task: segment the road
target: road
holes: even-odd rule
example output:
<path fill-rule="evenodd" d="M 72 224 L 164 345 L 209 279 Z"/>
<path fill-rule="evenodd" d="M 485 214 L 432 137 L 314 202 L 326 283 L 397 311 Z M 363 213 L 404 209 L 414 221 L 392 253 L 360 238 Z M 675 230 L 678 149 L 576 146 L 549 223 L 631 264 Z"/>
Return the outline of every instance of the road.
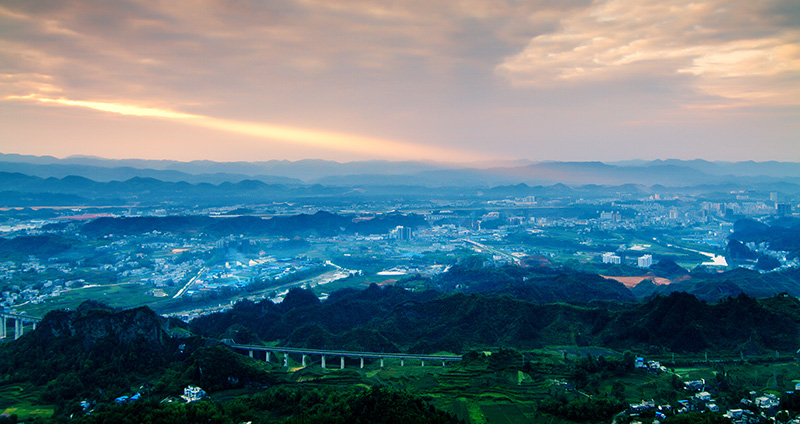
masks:
<path fill-rule="evenodd" d="M 508 253 L 494 247 L 488 246 L 466 238 L 461 240 L 465 242 L 473 245 L 484 251 L 489 252 L 509 258 L 512 262 L 517 263 L 521 260 L 520 259 Z"/>
<path fill-rule="evenodd" d="M 208 268 L 203 267 L 198 273 L 198 274 L 189 280 L 173 297 L 175 299 L 179 298 L 185 294 L 193 283 L 205 273 L 208 271 Z"/>

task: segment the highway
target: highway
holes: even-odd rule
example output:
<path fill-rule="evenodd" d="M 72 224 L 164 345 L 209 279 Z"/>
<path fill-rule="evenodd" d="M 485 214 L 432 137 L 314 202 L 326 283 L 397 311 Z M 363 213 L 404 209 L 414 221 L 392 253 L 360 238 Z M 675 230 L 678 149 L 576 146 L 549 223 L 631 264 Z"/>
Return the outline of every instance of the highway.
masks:
<path fill-rule="evenodd" d="M 208 268 L 203 267 L 198 273 L 198 274 L 188 281 L 173 297 L 174 298 L 179 298 L 185 294 L 193 283 L 199 278 L 206 272 L 208 271 Z"/>
<path fill-rule="evenodd" d="M 517 263 L 521 260 L 520 259 L 506 252 L 494 247 L 485 245 L 469 239 L 464 238 L 463 241 L 472 245 L 482 250 L 483 251 L 492 253 L 503 256 L 509 258 L 512 262 Z"/>

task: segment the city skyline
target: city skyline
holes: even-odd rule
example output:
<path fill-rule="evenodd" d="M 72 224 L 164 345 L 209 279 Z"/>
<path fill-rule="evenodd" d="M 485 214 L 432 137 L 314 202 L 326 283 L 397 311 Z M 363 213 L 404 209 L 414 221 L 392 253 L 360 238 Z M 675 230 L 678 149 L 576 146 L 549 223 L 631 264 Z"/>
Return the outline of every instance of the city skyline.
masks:
<path fill-rule="evenodd" d="M 800 5 L 790 1 L 671 1 L 667 2 L 614 0 L 557 2 L 544 0 L 516 5 L 481 1 L 383 4 L 368 1 L 331 4 L 309 0 L 286 2 L 215 1 L 158 3 L 134 0 L 115 2 L 4 2 L 0 7 L 0 118 L 3 152 L 35 155 L 226 161 L 315 158 L 342 161 L 373 159 L 466 162 L 507 159 L 550 160 L 704 159 L 711 160 L 800 161 Z"/>

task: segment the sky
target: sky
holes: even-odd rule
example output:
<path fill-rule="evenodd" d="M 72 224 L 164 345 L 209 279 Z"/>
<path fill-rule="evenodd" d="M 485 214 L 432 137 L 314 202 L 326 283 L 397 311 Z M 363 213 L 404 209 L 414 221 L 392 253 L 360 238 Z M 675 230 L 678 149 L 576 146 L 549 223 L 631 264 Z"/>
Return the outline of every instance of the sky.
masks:
<path fill-rule="evenodd" d="M 634 159 L 780 160 L 800 162 L 800 3 L 796 0 L 509 0 L 330 1 L 326 0 L 0 0 L 0 152 L 57 156 L 86 155 L 114 158 L 237 161 L 320 159 L 346 161 L 374 159 L 461 162 L 508 160 L 612 161 Z"/>

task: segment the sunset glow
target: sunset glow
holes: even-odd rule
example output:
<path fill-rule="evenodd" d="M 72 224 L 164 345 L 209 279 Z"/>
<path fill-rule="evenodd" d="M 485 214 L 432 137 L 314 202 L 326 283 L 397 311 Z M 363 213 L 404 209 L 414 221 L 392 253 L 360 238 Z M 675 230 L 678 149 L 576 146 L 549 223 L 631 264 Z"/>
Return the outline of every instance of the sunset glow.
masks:
<path fill-rule="evenodd" d="M 500 158 L 542 160 L 608 160 L 669 158 L 733 160 L 800 160 L 800 3 L 793 0 L 668 0 L 566 2 L 542 0 L 509 4 L 485 1 L 379 3 L 363 0 L 331 3 L 313 0 L 166 2 L 131 0 L 98 3 L 81 1 L 48 3 L 13 0 L 0 4 L 0 122 L 3 151 L 15 153 L 180 159 L 252 160 L 320 158 L 341 161 L 369 159 L 417 159 L 458 162 Z"/>
<path fill-rule="evenodd" d="M 266 124 L 235 121 L 162 109 L 114 103 L 75 100 L 60 98 L 49 98 L 32 95 L 26 96 L 10 96 L 8 100 L 28 100 L 57 105 L 85 108 L 128 116 L 156 118 L 179 121 L 186 124 L 268 140 L 353 153 L 370 157 L 386 159 L 402 159 L 433 160 L 445 157 L 453 161 L 476 161 L 496 158 L 486 155 L 481 156 L 471 153 L 428 146 L 415 145 L 410 143 L 351 135 Z"/>

